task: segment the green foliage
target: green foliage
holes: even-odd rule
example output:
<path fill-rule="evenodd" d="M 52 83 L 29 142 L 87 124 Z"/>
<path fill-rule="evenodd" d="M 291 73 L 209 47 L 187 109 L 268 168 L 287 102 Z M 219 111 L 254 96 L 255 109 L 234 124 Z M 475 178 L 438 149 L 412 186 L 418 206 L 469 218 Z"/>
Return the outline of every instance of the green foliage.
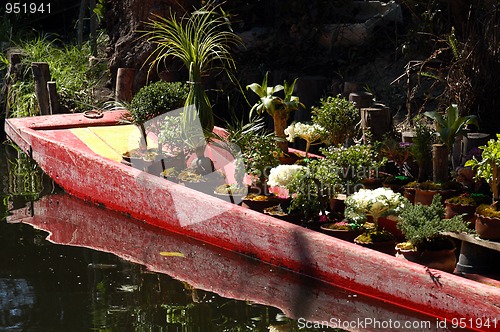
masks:
<path fill-rule="evenodd" d="M 284 85 L 276 85 L 273 87 L 268 87 L 268 76 L 269 72 L 266 72 L 262 84 L 254 83 L 247 86 L 247 89 L 252 90 L 259 98 L 258 102 L 254 105 L 250 111 L 250 117 L 255 110 L 260 115 L 266 111 L 270 116 L 274 117 L 276 111 L 280 112 L 288 116 L 293 111 L 299 109 L 299 106 L 303 106 L 299 101 L 298 97 L 293 95 L 294 88 L 297 80 L 296 78 L 290 85 L 285 80 Z M 281 91 L 285 93 L 283 98 L 275 94 Z"/>
<path fill-rule="evenodd" d="M 451 153 L 456 136 L 462 135 L 465 131 L 465 126 L 471 124 L 478 126 L 477 117 L 474 115 L 460 117 L 458 107 L 456 104 L 451 104 L 446 110 L 446 114 L 444 117 L 441 113 L 434 111 L 430 112 L 430 111 L 424 113 L 424 115 L 435 121 L 436 131 L 440 140 L 446 145 L 448 153 Z"/>
<path fill-rule="evenodd" d="M 229 22 L 224 12 L 213 1 L 209 1 L 201 8 L 191 13 L 187 13 L 179 19 L 173 10 L 168 18 L 158 17 L 146 23 L 150 30 L 144 32 L 144 36 L 158 47 L 147 60 L 151 62 L 150 70 L 155 66 L 159 65 L 172 57 L 181 60 L 189 72 L 190 89 L 185 104 L 185 109 L 183 113 L 183 132 L 189 132 L 194 125 L 199 120 L 206 136 L 213 130 L 214 122 L 212 106 L 203 88 L 201 81 L 202 76 L 215 68 L 220 67 L 230 76 L 230 70 L 235 69 L 235 63 L 230 52 L 232 47 L 240 44 L 240 39 L 230 28 Z M 202 137 L 193 133 L 189 143 L 193 148 L 202 144 Z"/>
<path fill-rule="evenodd" d="M 139 125 L 160 115 L 183 106 L 188 94 L 189 89 L 186 84 L 179 82 L 171 82 L 159 81 L 143 87 L 142 87 L 133 98 L 130 104 L 129 111 L 132 123 Z"/>
<path fill-rule="evenodd" d="M 339 96 L 335 97 L 330 96 L 326 99 L 321 99 L 321 106 L 312 108 L 312 121 L 324 128 L 329 134 L 329 143 L 335 146 L 345 144 L 346 139 L 353 137 L 355 134 L 355 126 L 360 122 L 360 113 L 353 103 Z"/>
<path fill-rule="evenodd" d="M 476 179 L 483 179 L 487 181 L 493 194 L 493 201 L 496 202 L 499 200 L 500 183 L 500 134 L 496 134 L 497 138 L 489 140 L 486 146 L 481 146 L 480 149 L 482 149 L 481 159 L 479 161 L 476 157 L 466 162 L 465 166 L 469 167 L 469 166 L 476 170 Z"/>
<path fill-rule="evenodd" d="M 293 175 L 292 179 L 287 186 L 290 194 L 293 194 L 293 198 L 289 207 L 289 212 L 296 211 L 300 211 L 308 219 L 318 216 L 319 212 L 324 209 L 322 202 L 321 192 L 318 188 L 318 180 L 315 176 L 314 171 L 311 171 L 311 168 L 304 168 L 299 170 Z"/>
<path fill-rule="evenodd" d="M 462 216 L 458 215 L 450 219 L 443 219 L 445 215 L 445 208 L 441 201 L 441 196 L 438 194 L 433 197 L 432 204 L 428 206 L 419 204 L 414 205 L 410 204 L 403 209 L 399 216 L 397 227 L 401 230 L 405 237 L 415 248 L 419 249 L 426 245 L 426 243 L 441 237 L 441 232 L 469 232 L 468 223 L 464 222 Z"/>
<path fill-rule="evenodd" d="M 279 164 L 279 150 L 277 144 L 277 137 L 272 133 L 267 132 L 265 128 L 265 124 L 262 118 L 254 118 L 248 123 L 233 117 L 231 121 L 227 121 L 225 126 L 227 134 L 223 137 L 217 136 L 218 144 L 223 146 L 227 150 L 236 158 L 242 159 L 244 163 L 246 173 L 256 178 L 258 182 L 265 183 L 271 169 Z"/>
<path fill-rule="evenodd" d="M 69 45 L 62 47 L 58 46 L 56 41 L 50 41 L 46 38 L 38 38 L 30 40 L 24 40 L 18 45 L 25 55 L 23 59 L 23 72 L 17 81 L 13 85 L 9 96 L 10 108 L 14 117 L 36 115 L 40 112 L 34 92 L 34 84 L 31 72 L 31 62 L 48 62 L 52 80 L 57 83 L 60 104 L 62 108 L 73 111 L 81 112 L 93 107 L 98 107 L 99 102 L 94 94 L 93 89 L 106 73 L 106 63 L 97 60 L 90 63 L 91 53 L 90 43 L 86 43 L 80 48 L 75 45 Z M 101 35 L 100 43 L 105 42 Z"/>
<path fill-rule="evenodd" d="M 142 87 L 133 98 L 128 108 L 129 113 L 125 117 L 125 119 L 138 126 L 141 130 L 144 145 L 147 142 L 146 137 L 147 134 L 145 126 L 145 122 L 155 119 L 161 115 L 178 108 L 182 107 L 187 97 L 188 91 L 187 85 L 179 82 L 169 82 L 159 81 L 146 86 Z M 168 141 L 173 149 L 175 144 L 182 143 L 175 138 L 176 134 L 179 134 L 179 140 L 181 140 L 179 128 L 179 121 L 175 122 L 175 119 L 167 116 L 163 124 L 153 123 L 149 126 L 148 130 L 158 130 L 158 126 L 163 126 L 162 131 L 161 140 Z M 177 147 L 181 148 L 184 144 Z M 168 133 L 169 129 L 173 131 Z M 178 127 L 170 127 L 176 125 Z"/>
<path fill-rule="evenodd" d="M 418 166 L 418 181 L 423 181 L 425 178 L 427 169 L 429 168 L 432 160 L 432 134 L 430 129 L 424 124 L 416 124 L 415 131 L 416 135 L 413 139 L 413 143 L 410 147 L 410 152 Z"/>
<path fill-rule="evenodd" d="M 386 163 L 386 158 L 378 156 L 380 155 L 372 145 L 364 144 L 366 145 L 355 145 L 348 147 L 338 147 L 332 146 L 320 149 L 326 159 L 325 163 L 329 163 L 330 167 L 330 172 L 335 172 L 340 176 L 341 180 L 338 184 L 343 186 L 345 191 L 349 194 L 355 191 L 356 187 L 362 185 L 360 180 L 373 176 L 373 173 L 378 173 L 379 168 Z"/>
<path fill-rule="evenodd" d="M 174 156 L 177 156 L 184 152 L 186 147 L 183 139 L 180 124 L 181 126 L 181 120 L 182 114 L 174 115 L 167 114 L 161 122 L 160 127 L 160 131 L 158 137 L 158 141 L 160 145 L 164 148 L 166 152 Z"/>
<path fill-rule="evenodd" d="M 487 204 L 491 203 L 491 197 L 488 196 L 480 193 L 464 193 L 460 195 L 452 197 L 446 200 L 446 203 L 461 205 L 478 206 L 482 204 Z"/>

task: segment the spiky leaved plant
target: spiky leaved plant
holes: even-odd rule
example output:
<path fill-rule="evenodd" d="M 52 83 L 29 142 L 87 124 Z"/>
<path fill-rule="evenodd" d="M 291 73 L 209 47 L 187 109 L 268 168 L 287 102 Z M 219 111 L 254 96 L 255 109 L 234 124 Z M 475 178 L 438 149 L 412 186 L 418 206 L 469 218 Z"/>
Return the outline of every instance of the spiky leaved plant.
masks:
<path fill-rule="evenodd" d="M 221 68 L 230 76 L 230 71 L 235 69 L 235 63 L 230 52 L 232 47 L 237 46 L 242 40 L 232 31 L 227 17 L 220 5 L 210 1 L 199 9 L 183 15 L 179 18 L 175 12 L 171 12 L 169 17 L 165 18 L 157 16 L 146 24 L 150 30 L 145 32 L 147 39 L 158 47 L 148 59 L 151 63 L 150 69 L 170 58 L 176 58 L 182 61 L 189 71 L 189 81 L 190 87 L 183 114 L 182 127 L 186 142 L 193 149 L 205 146 L 205 141 L 210 135 L 214 126 L 214 120 L 212 107 L 203 87 L 201 79 L 210 69 Z M 199 118 L 203 134 L 196 130 Z"/>

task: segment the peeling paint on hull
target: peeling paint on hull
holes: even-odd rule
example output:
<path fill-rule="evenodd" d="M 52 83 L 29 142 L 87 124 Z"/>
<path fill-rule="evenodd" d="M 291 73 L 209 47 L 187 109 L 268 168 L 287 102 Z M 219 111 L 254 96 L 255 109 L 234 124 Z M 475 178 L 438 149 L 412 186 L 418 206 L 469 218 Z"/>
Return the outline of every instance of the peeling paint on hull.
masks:
<path fill-rule="evenodd" d="M 223 248 L 248 255 L 269 263 L 287 268 L 340 286 L 344 288 L 450 321 L 454 319 L 491 321 L 500 319 L 500 289 L 468 280 L 445 272 L 429 270 L 422 266 L 380 253 L 237 206 L 159 178 L 97 155 L 69 132 L 67 128 L 101 125 L 110 125 L 116 123 L 122 112 L 106 112 L 103 118 L 95 120 L 85 118 L 80 114 L 60 115 L 31 118 L 9 119 L 6 124 L 6 134 L 17 144 L 31 155 L 48 175 L 70 194 L 80 198 L 126 214 L 155 226 L 186 235 Z M 223 207 L 224 212 L 205 221 L 184 226 L 180 223 L 178 214 L 196 211 L 209 211 L 218 207 Z M 185 197 L 181 205 L 173 203 L 173 195 Z"/>

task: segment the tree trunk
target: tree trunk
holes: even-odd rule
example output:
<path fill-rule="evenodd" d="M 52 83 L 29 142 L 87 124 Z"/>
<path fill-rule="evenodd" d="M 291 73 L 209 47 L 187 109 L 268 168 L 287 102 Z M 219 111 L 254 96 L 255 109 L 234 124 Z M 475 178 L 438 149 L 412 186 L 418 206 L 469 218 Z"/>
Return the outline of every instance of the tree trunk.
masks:
<path fill-rule="evenodd" d="M 433 176 L 433 181 L 437 183 L 442 183 L 447 181 L 449 172 L 448 167 L 448 160 L 449 154 L 446 145 L 442 144 L 433 144 L 432 149 Z"/>
<path fill-rule="evenodd" d="M 135 68 L 137 72 L 134 83 L 134 92 L 146 84 L 148 77 L 149 64 L 145 64 L 155 47 L 145 39 L 140 39 L 141 33 L 138 31 L 144 31 L 146 28 L 144 23 L 157 16 L 168 17 L 170 9 L 183 13 L 182 7 L 190 11 L 194 6 L 199 7 L 199 1 L 189 0 L 123 0 L 121 1 L 112 1 L 108 2 L 109 7 L 106 11 L 106 28 L 110 38 L 108 50 L 109 62 L 109 67 L 111 75 L 111 86 L 116 86 L 116 77 L 118 68 Z M 159 76 L 156 72 L 152 72 L 149 78 L 154 80 Z"/>
<path fill-rule="evenodd" d="M 274 130 L 277 137 L 281 139 L 278 142 L 278 147 L 282 150 L 284 154 L 288 154 L 288 143 L 286 140 L 286 136 L 284 132 L 284 131 L 287 127 L 287 123 L 289 115 L 288 112 L 284 111 L 275 110 L 274 115 L 273 113 Z"/>

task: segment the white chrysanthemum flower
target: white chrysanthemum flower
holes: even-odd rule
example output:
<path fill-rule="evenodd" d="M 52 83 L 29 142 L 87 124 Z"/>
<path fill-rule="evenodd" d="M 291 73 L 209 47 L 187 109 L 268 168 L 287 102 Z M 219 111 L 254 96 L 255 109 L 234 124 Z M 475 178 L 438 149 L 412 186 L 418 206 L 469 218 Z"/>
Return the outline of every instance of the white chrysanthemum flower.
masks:
<path fill-rule="evenodd" d="M 378 188 L 374 190 L 362 189 L 348 197 L 345 203 L 346 205 L 345 215 L 348 219 L 359 222 L 361 221 L 365 221 L 367 215 L 372 216 L 375 220 L 382 216 L 386 216 L 392 214 L 398 214 L 405 206 L 409 202 L 399 193 L 397 193 L 388 188 Z"/>
<path fill-rule="evenodd" d="M 291 180 L 296 172 L 306 167 L 299 165 L 279 165 L 279 166 L 272 168 L 269 175 L 267 184 L 270 186 L 274 186 L 285 187 Z"/>

